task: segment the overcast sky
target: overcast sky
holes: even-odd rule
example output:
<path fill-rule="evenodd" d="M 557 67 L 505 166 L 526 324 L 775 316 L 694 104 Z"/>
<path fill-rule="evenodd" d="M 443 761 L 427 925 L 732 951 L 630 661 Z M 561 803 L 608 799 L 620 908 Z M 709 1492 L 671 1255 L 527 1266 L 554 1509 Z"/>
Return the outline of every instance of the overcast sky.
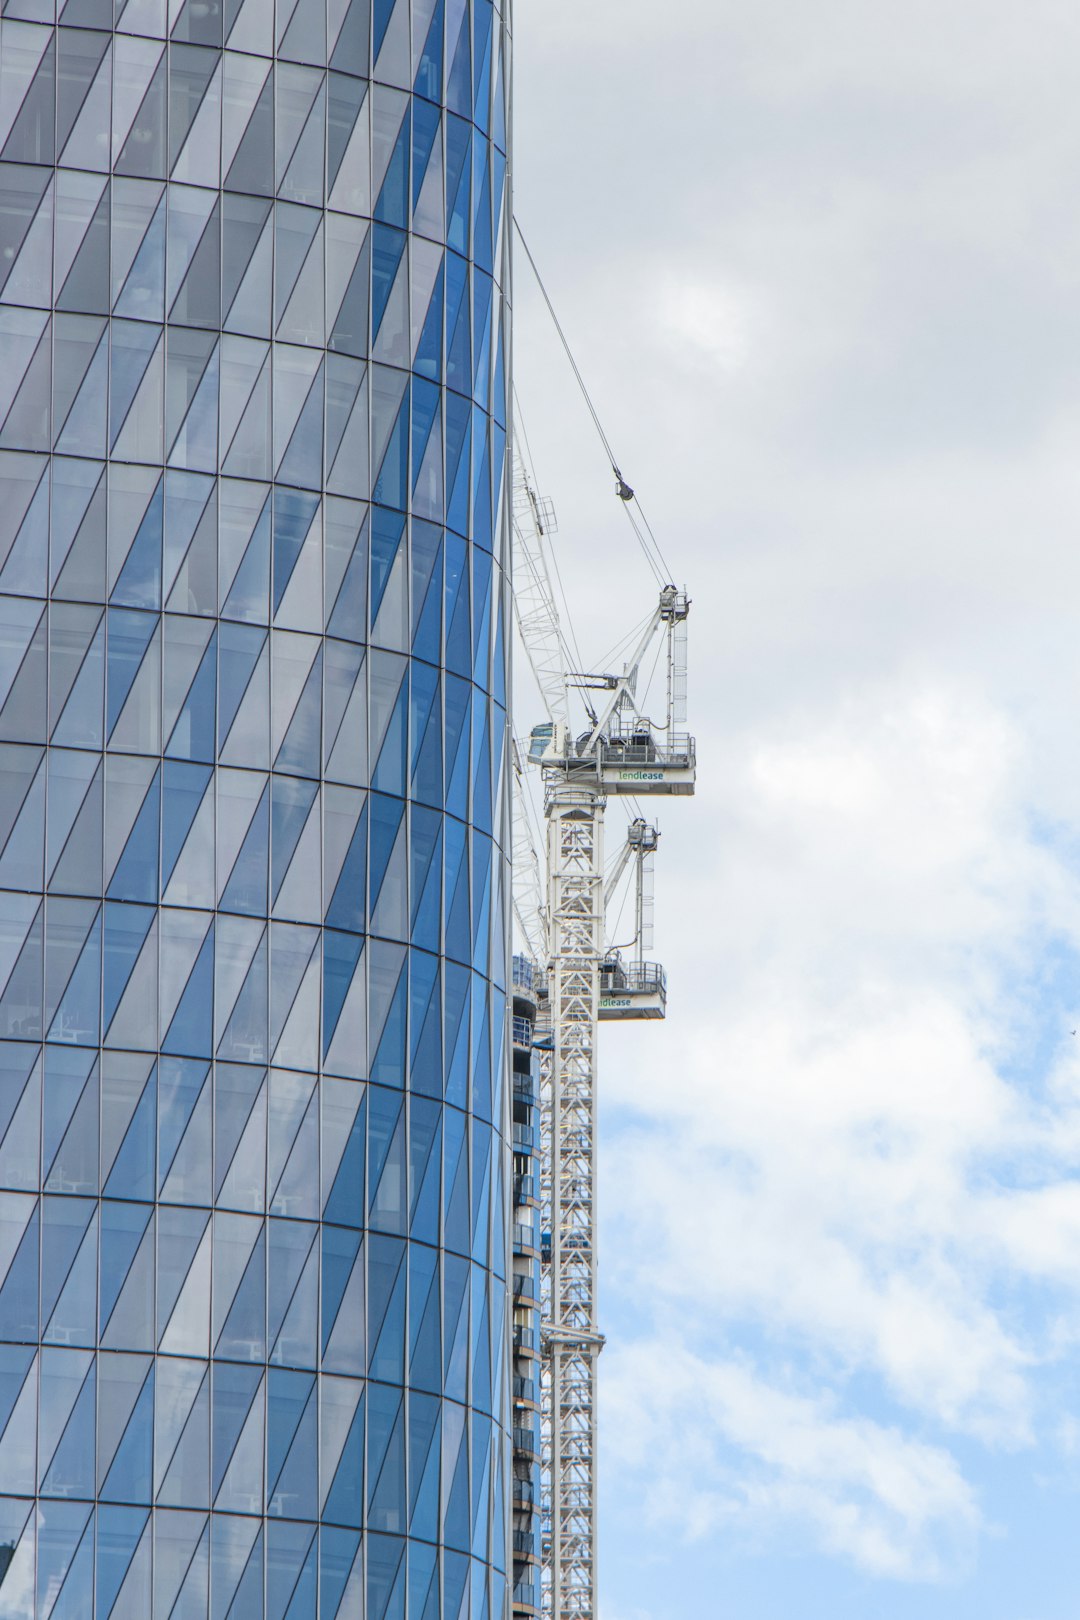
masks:
<path fill-rule="evenodd" d="M 656 943 L 672 977 L 667 1025 L 605 1030 L 602 1049 L 602 1620 L 1074 1620 L 1080 1608 L 1080 1034 L 1080 213 L 1080 11 L 1063 0 L 519 0 L 516 7 L 516 208 L 626 473 L 691 596 L 691 723 L 700 741 L 698 798 L 662 805 Z M 516 379 L 543 492 L 554 499 L 579 638 L 597 656 L 648 611 L 654 590 L 614 496 L 601 452 L 519 255 Z"/>

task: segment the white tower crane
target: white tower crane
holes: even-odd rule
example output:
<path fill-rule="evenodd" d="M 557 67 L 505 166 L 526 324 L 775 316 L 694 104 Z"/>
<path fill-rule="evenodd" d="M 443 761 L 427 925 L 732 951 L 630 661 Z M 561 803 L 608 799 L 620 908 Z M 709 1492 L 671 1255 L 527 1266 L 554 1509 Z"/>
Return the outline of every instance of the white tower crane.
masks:
<path fill-rule="evenodd" d="M 664 1017 L 665 991 L 661 970 L 645 961 L 656 831 L 638 815 L 606 890 L 603 857 L 604 813 L 609 796 L 687 795 L 695 790 L 694 740 L 676 728 L 685 723 L 687 595 L 667 584 L 621 674 L 571 675 L 544 554 L 548 508 L 535 496 L 515 448 L 514 557 L 518 625 L 549 718 L 532 730 L 528 759 L 542 769 L 547 830 L 543 929 L 550 1036 L 540 1052 L 541 1206 L 544 1237 L 541 1434 L 543 1534 L 542 1605 L 547 1620 L 596 1620 L 596 1361 L 603 1342 L 597 1323 L 595 1173 L 597 1038 L 600 1018 Z M 630 861 L 635 863 L 635 957 L 629 964 L 606 949 L 606 903 Z M 667 697 L 665 718 L 658 724 L 645 713 L 636 695 L 640 666 L 659 634 L 667 641 Z M 570 685 L 606 694 L 575 738 L 568 700 Z"/>

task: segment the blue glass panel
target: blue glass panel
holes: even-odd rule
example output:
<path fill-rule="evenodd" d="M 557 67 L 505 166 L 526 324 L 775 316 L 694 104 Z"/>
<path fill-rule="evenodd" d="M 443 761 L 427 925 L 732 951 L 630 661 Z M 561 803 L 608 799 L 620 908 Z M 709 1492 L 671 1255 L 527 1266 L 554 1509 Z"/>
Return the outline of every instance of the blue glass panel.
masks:
<path fill-rule="evenodd" d="M 204 1094 L 209 1071 L 206 1063 L 170 1058 L 162 1061 L 159 1073 L 159 1184 L 163 1187 L 174 1166 L 175 1159 L 186 1143 L 193 1120 L 197 1118 L 199 1100 Z M 204 1112 L 205 1150 L 194 1155 L 193 1171 L 204 1179 L 208 1196 L 210 1176 L 210 1116 L 208 1107 Z M 204 1145 L 200 1137 L 199 1149 Z M 196 1197 L 195 1202 L 205 1201 Z"/>
<path fill-rule="evenodd" d="M 412 204 L 414 210 L 419 199 L 435 140 L 439 130 L 440 110 L 426 101 L 414 101 L 412 105 L 412 157 L 413 171 Z M 422 62 L 420 72 L 424 72 Z"/>
<path fill-rule="evenodd" d="M 482 1412 L 491 1412 L 491 1399 L 490 1326 L 487 1299 L 487 1277 L 481 1266 L 474 1264 L 472 1268 L 472 1350 L 470 1365 L 472 1406 Z"/>
<path fill-rule="evenodd" d="M 106 718 L 107 729 L 111 732 L 135 679 L 158 621 L 154 615 L 123 608 L 109 609 L 108 619 L 109 656 L 108 660 Z"/>
<path fill-rule="evenodd" d="M 92 1159 L 78 1139 L 77 1132 L 68 1140 L 72 1121 L 80 1110 L 93 1119 L 96 1138 L 97 1094 L 93 1054 L 50 1045 L 46 1051 L 42 1146 L 43 1169 L 46 1177 L 50 1175 L 62 1145 L 67 1144 L 65 1156 L 67 1168 L 60 1171 L 68 1182 L 79 1184 L 66 1186 L 64 1190 L 91 1192 L 96 1190 L 96 1139 Z"/>
<path fill-rule="evenodd" d="M 351 1422 L 323 1511 L 323 1521 L 333 1524 L 360 1527 L 363 1523 L 364 1438 L 366 1398 L 362 1395 Z M 334 1545 L 343 1549 L 343 1543 L 331 1543 Z"/>
<path fill-rule="evenodd" d="M 223 744 L 231 728 L 265 642 L 265 631 L 253 626 L 229 623 L 222 625 L 220 635 L 220 698 L 218 714 L 218 744 Z"/>
<path fill-rule="evenodd" d="M 0 1344 L 0 1435 L 3 1435 L 34 1359 L 34 1348 L 8 1344 Z"/>
<path fill-rule="evenodd" d="M 408 1612 L 422 1620 L 433 1620 L 438 1613 L 438 1559 L 436 1547 L 427 1545 L 422 1541 L 410 1541 L 408 1549 Z M 414 1533 L 420 1536 L 424 1533 L 418 1529 Z M 414 1522 L 417 1516 L 414 1508 Z"/>
<path fill-rule="evenodd" d="M 267 907 L 267 889 L 269 874 L 269 785 L 263 790 L 220 902 L 221 909 L 257 916 L 265 915 Z"/>
<path fill-rule="evenodd" d="M 420 1243 L 411 1243 L 409 1251 L 410 1279 L 410 1338 L 409 1383 L 415 1389 L 423 1389 L 437 1395 L 442 1386 L 440 1273 L 438 1251 Z M 414 1475 L 414 1492 L 419 1489 L 420 1479 Z"/>
<path fill-rule="evenodd" d="M 56 1227 L 65 1217 L 58 1216 L 55 1204 L 76 1205 L 82 1200 L 56 1200 L 45 1199 L 42 1238 L 43 1265 L 41 1315 L 44 1342 L 70 1346 L 94 1344 L 96 1325 L 97 1262 L 97 1211 L 91 1214 L 89 1222 L 79 1234 L 78 1246 L 60 1282 L 59 1291 L 54 1293 L 58 1279 L 52 1268 L 55 1258 L 51 1251 Z M 69 1212 L 66 1217 L 76 1231 L 84 1224 L 82 1215 L 77 1222 Z M 61 1241 L 66 1244 L 67 1233 Z"/>
<path fill-rule="evenodd" d="M 466 1106 L 468 1093 L 468 1074 L 467 1070 L 470 976 L 466 969 L 448 961 L 444 970 L 445 986 L 445 1025 L 444 1058 L 447 1068 L 444 1092 L 447 1101 L 462 1107 Z"/>
<path fill-rule="evenodd" d="M 269 1376 L 267 1496 L 269 1511 L 297 1518 L 314 1517 L 317 1492 L 318 1444 L 316 1387 L 314 1374 L 288 1374 L 272 1372 Z M 296 1382 L 291 1389 L 275 1388 L 275 1381 L 291 1376 Z M 276 1446 L 273 1460 L 269 1455 L 270 1444 Z"/>
<path fill-rule="evenodd" d="M 405 1121 L 402 1094 L 374 1084 L 368 1091 L 369 1128 L 368 1145 L 368 1185 L 370 1189 L 369 1226 L 375 1230 L 404 1233 L 406 1228 Z"/>
<path fill-rule="evenodd" d="M 39 1212 L 35 1201 L 27 1216 L 29 1200 L 15 1194 L 0 1194 L 0 1232 L 6 1240 L 9 1232 L 15 1234 L 15 1251 L 0 1289 L 0 1333 L 5 1341 L 35 1341 L 38 1335 L 39 1269 Z"/>
<path fill-rule="evenodd" d="M 387 1238 L 373 1234 L 368 1240 L 368 1336 L 372 1346 L 369 1358 L 369 1375 L 393 1383 L 401 1383 L 405 1374 L 405 1245 L 397 1238 Z"/>
<path fill-rule="evenodd" d="M 215 753 L 215 718 L 217 714 L 218 656 L 218 636 L 216 630 L 210 637 L 174 726 L 165 753 L 184 759 L 213 761 Z M 230 722 L 242 693 L 236 693 L 234 684 L 238 673 L 237 664 L 244 670 L 244 685 L 261 649 L 256 646 L 248 667 L 242 650 L 232 644 L 241 627 L 228 626 L 231 655 L 223 670 L 229 701 L 235 700 L 229 716 Z"/>
<path fill-rule="evenodd" d="M 426 1243 L 437 1243 L 439 1230 L 440 1152 L 441 1113 L 436 1103 L 414 1095 L 410 1110 L 409 1130 L 410 1134 L 409 1156 L 410 1160 L 410 1213 L 409 1230 L 412 1237 Z"/>
<path fill-rule="evenodd" d="M 462 1434 L 458 1448 L 452 1449 L 448 1483 L 449 1489 L 443 1512 L 443 1533 L 446 1546 L 467 1552 L 471 1540 L 470 1530 L 468 1456 L 468 1449 Z M 462 1410 L 444 1406 L 444 1437 L 450 1424 L 449 1420 L 456 1419 L 464 1431 L 464 1414 Z M 448 1484 L 444 1479 L 444 1494 Z M 451 1563 L 448 1555 L 447 1566 Z"/>
<path fill-rule="evenodd" d="M 446 194 L 449 217 L 447 223 L 447 243 L 461 254 L 468 252 L 469 224 L 469 201 L 468 197 L 471 133 L 467 121 L 451 114 L 445 118 Z M 452 325 L 448 304 L 448 327 Z"/>
<path fill-rule="evenodd" d="M 402 401 L 393 425 L 372 496 L 377 501 L 403 511 L 408 503 L 408 424 L 410 420 L 410 409 L 407 402 L 410 389 L 406 386 Z"/>
<path fill-rule="evenodd" d="M 359 1533 L 334 1527 L 332 1523 L 320 1532 L 320 1614 L 333 1618 L 339 1614 L 339 1606 L 356 1559 L 360 1543 Z M 356 1464 L 358 1478 L 362 1468 L 362 1448 Z M 337 1522 L 353 1522 L 339 1518 Z M 330 1515 L 324 1511 L 324 1520 Z"/>
<path fill-rule="evenodd" d="M 117 1506 L 102 1506 L 97 1511 L 96 1601 L 98 1614 L 108 1616 L 129 1572 L 133 1558 L 148 1521 L 148 1509 Z"/>
<path fill-rule="evenodd" d="M 161 588 L 163 528 L 163 482 L 159 480 L 131 545 L 110 599 L 112 603 L 137 608 L 154 608 L 160 606 Z"/>
<path fill-rule="evenodd" d="M 407 976 L 403 958 L 396 967 L 394 986 L 376 1053 L 371 1063 L 371 1078 L 389 1086 L 404 1086 L 406 1059 Z M 377 946 L 371 969 L 374 978 L 378 956 Z"/>
<path fill-rule="evenodd" d="M 466 1255 L 470 1250 L 467 1137 L 466 1132 L 466 1116 L 457 1109 L 447 1108 L 444 1115 L 444 1237 L 445 1246 Z"/>
<path fill-rule="evenodd" d="M 263 1228 L 255 1241 L 215 1348 L 216 1354 L 256 1361 L 265 1359 L 266 1277 L 265 1232 Z"/>
<path fill-rule="evenodd" d="M 441 1094 L 441 1038 L 438 995 L 439 975 L 438 958 L 419 950 L 412 950 L 410 957 L 410 1019 L 412 1034 L 412 1048 L 410 1056 L 410 1084 L 413 1091 L 436 1097 Z"/>
<path fill-rule="evenodd" d="M 403 676 L 386 729 L 385 736 L 372 777 L 372 786 L 381 793 L 404 794 L 406 790 L 406 761 L 408 706 L 408 678 Z M 381 878 L 378 885 L 373 882 L 373 894 L 377 896 Z"/>
<path fill-rule="evenodd" d="M 213 1026 L 214 940 L 215 926 L 211 923 L 169 1028 L 162 1042 L 162 1052 L 192 1056 L 209 1056 L 212 1050 Z"/>
<path fill-rule="evenodd" d="M 477 268 L 490 274 L 493 267 L 493 250 L 491 204 L 491 178 L 485 149 L 478 144 L 475 150 L 474 163 L 480 168 L 480 182 L 477 195 L 473 239 L 473 257 Z M 489 338 L 490 324 L 482 328 Z M 486 388 L 483 395 L 486 403 Z"/>
<path fill-rule="evenodd" d="M 401 1391 L 374 1382 L 368 1389 L 368 1410 L 367 1459 L 369 1500 L 367 1523 L 370 1528 L 387 1531 L 405 1531 L 405 1454 L 402 1396 Z"/>
<path fill-rule="evenodd" d="M 58 1620 L 66 1620 L 78 1611 L 61 1606 L 66 1583 L 70 1579 L 73 1591 L 89 1594 L 93 1565 L 93 1538 L 90 1506 L 85 1503 L 53 1501 L 38 1508 L 37 1613 L 56 1615 Z M 58 1602 L 50 1601 L 55 1593 L 61 1594 Z M 21 1610 L 25 1616 L 30 1612 L 28 1607 Z"/>
<path fill-rule="evenodd" d="M 322 649 L 316 655 L 290 720 L 287 732 L 275 762 L 277 769 L 314 777 L 319 769 L 322 674 Z"/>
<path fill-rule="evenodd" d="M 476 125 L 485 134 L 488 128 L 488 109 L 490 93 L 492 35 L 492 0 L 473 0 L 472 12 L 473 28 L 473 114 Z"/>
<path fill-rule="evenodd" d="M 372 514 L 370 543 L 371 555 L 371 601 L 370 616 L 372 626 L 376 622 L 387 584 L 404 535 L 404 518 L 394 513 L 377 509 Z"/>
<path fill-rule="evenodd" d="M 446 544 L 445 590 L 446 604 L 445 620 L 446 626 L 445 660 L 447 668 L 462 676 L 471 674 L 472 662 L 470 639 L 470 599 L 466 552 L 463 544 L 454 536 L 448 534 Z M 452 767 L 455 751 L 450 741 L 448 725 L 447 763 L 448 769 Z M 465 700 L 462 693 L 455 703 L 455 713 Z M 447 682 L 448 693 L 459 691 Z"/>
<path fill-rule="evenodd" d="M 370 867 L 370 879 L 373 902 L 377 901 L 397 837 L 404 811 L 404 801 L 398 798 L 392 798 L 382 793 L 372 793 L 369 798 L 371 834 Z"/>
<path fill-rule="evenodd" d="M 92 1357 L 61 1352 L 42 1352 L 40 1386 L 43 1476 L 41 1490 L 43 1496 L 90 1498 L 94 1492 L 96 1384 Z M 59 1404 L 62 1427 L 54 1423 L 54 1433 L 46 1439 L 50 1404 Z M 76 1393 L 73 1405 L 70 1394 Z"/>
<path fill-rule="evenodd" d="M 311 781 L 283 776 L 274 776 L 271 786 L 271 896 L 276 899 L 282 882 L 288 869 L 315 797 L 317 785 Z"/>
<path fill-rule="evenodd" d="M 173 1314 L 189 1281 L 189 1276 L 206 1232 L 208 1218 L 205 1210 L 161 1207 L 158 1214 L 158 1243 L 157 1306 L 159 1339 L 164 1343 L 171 1328 Z M 197 1341 L 193 1332 L 191 1345 L 183 1344 L 180 1348 L 195 1348 L 197 1344 L 205 1350 L 205 1334 L 200 1334 Z M 208 1286 L 207 1266 L 203 1263 L 199 1279 Z"/>
<path fill-rule="evenodd" d="M 322 1233 L 322 1262 L 323 1284 L 322 1317 L 322 1348 L 325 1353 L 356 1259 L 360 1242 L 360 1233 L 355 1229 L 326 1225 Z"/>
<path fill-rule="evenodd" d="M 436 384 L 417 379 L 412 386 L 412 442 L 411 446 L 414 477 L 418 475 L 431 431 L 440 403 L 440 392 Z"/>
<path fill-rule="evenodd" d="M 315 1276 L 310 1261 L 319 1257 L 315 1242 L 318 1228 L 307 1223 L 271 1219 L 268 1224 L 268 1341 L 271 1346 L 271 1359 L 282 1365 L 312 1366 L 315 1360 L 315 1321 L 314 1298 L 308 1308 L 306 1278 Z M 288 1327 L 295 1308 L 298 1308 L 298 1320 L 311 1330 L 309 1335 L 289 1334 Z"/>
<path fill-rule="evenodd" d="M 214 1363 L 212 1385 L 211 1453 L 212 1464 L 211 1481 L 212 1496 L 216 1497 L 232 1458 L 234 1450 L 260 1385 L 261 1374 L 258 1368 L 223 1361 Z"/>
<path fill-rule="evenodd" d="M 206 1614 L 209 1561 L 209 1523 L 206 1513 L 159 1512 L 155 1513 L 154 1538 L 154 1565 L 155 1607 L 187 1617 L 193 1613 L 203 1620 Z"/>
<path fill-rule="evenodd" d="M 367 1091 L 358 1100 L 351 1098 L 355 1110 L 333 1182 L 323 1213 L 325 1220 L 357 1227 L 364 1225 L 366 1209 L 365 1191 L 366 1183 Z M 324 1118 L 324 1141 L 328 1135 L 328 1120 Z"/>
<path fill-rule="evenodd" d="M 363 943 L 358 934 L 334 932 L 327 928 L 323 937 L 323 1049 L 324 1057 L 328 1053 L 346 997 L 359 961 Z"/>
<path fill-rule="evenodd" d="M 155 773 L 110 882 L 108 893 L 111 900 L 152 902 L 158 898 L 159 861 L 160 773 Z"/>
<path fill-rule="evenodd" d="M 262 623 L 267 621 L 271 555 L 271 516 L 269 499 L 267 499 L 255 524 L 230 587 L 222 610 L 224 618 Z"/>
<path fill-rule="evenodd" d="M 150 1220 L 151 1212 L 147 1205 L 107 1200 L 101 1208 L 101 1284 L 99 1310 L 100 1331 L 104 1333 Z"/>
<path fill-rule="evenodd" d="M 492 1087 L 491 1082 L 490 1030 L 486 999 L 481 981 L 477 975 L 474 981 L 474 1013 L 472 1106 L 477 1118 L 486 1120 L 491 1118 Z"/>
<path fill-rule="evenodd" d="M 442 1439 L 439 1423 L 439 1403 L 434 1395 L 428 1396 L 413 1392 L 410 1396 L 410 1434 L 408 1438 L 408 1462 L 410 1466 L 410 1533 L 424 1539 L 410 1546 L 410 1559 L 418 1555 L 419 1568 L 424 1569 L 424 1541 L 435 1541 L 439 1535 L 439 1452 Z M 431 1550 L 431 1565 L 434 1565 L 434 1546 Z M 418 1614 L 424 1615 L 424 1607 L 418 1607 Z"/>
<path fill-rule="evenodd" d="M 23 1076 L 20 1049 L 16 1046 L 16 1057 L 11 1067 L 0 1067 L 0 1090 L 4 1097 L 5 1108 L 10 1108 L 11 1112 L 0 1139 L 0 1186 L 12 1189 L 35 1189 L 39 1183 L 42 1071 L 40 1060 L 34 1062 L 28 1075 Z"/>
<path fill-rule="evenodd" d="M 358 641 L 367 623 L 368 563 L 368 526 L 362 517 L 363 509 L 355 503 L 335 502 L 328 503 L 326 537 L 328 573 L 331 562 L 341 567 L 340 586 L 334 599 L 327 626 L 328 633 Z"/>
<path fill-rule="evenodd" d="M 24 517 L 0 571 L 0 589 L 6 592 L 37 596 L 44 596 L 46 589 L 46 567 L 49 549 L 49 494 L 48 479 L 42 475 L 33 499 Z"/>
<path fill-rule="evenodd" d="M 404 232 L 383 223 L 372 227 L 372 332 L 377 333 L 387 306 L 404 250 L 406 238 Z"/>
<path fill-rule="evenodd" d="M 201 804 L 212 773 L 207 766 L 167 760 L 163 766 L 161 880 L 163 888 L 167 885 Z"/>
<path fill-rule="evenodd" d="M 52 742 L 64 746 L 100 747 L 102 740 L 102 691 L 106 668 L 104 624 L 98 619 L 88 646 L 83 649 L 80 626 L 73 620 L 65 627 L 61 618 L 61 608 L 53 608 L 52 643 L 50 664 L 54 685 L 50 703 L 54 714 L 63 702 L 62 711 L 52 732 Z M 68 665 L 68 679 L 74 676 L 66 702 L 63 695 L 66 685 L 57 679 L 64 654 Z M 77 672 L 71 666 L 76 659 Z"/>
<path fill-rule="evenodd" d="M 410 846 L 412 894 L 413 898 L 412 937 L 417 945 L 433 951 L 438 949 L 440 942 L 442 882 L 442 820 L 436 813 L 424 811 L 415 807 L 412 818 L 412 838 Z M 436 1080 L 421 1085 L 423 1090 L 439 1089 Z M 414 1059 L 418 1049 L 414 1048 Z"/>
<path fill-rule="evenodd" d="M 493 525 L 491 504 L 490 455 L 486 418 L 479 407 L 474 407 L 473 424 L 473 476 L 472 529 L 474 542 L 482 554 L 490 551 L 493 543 Z M 482 394 L 483 405 L 487 403 L 486 369 L 487 365 L 487 339 L 486 336 L 477 353 L 477 391 Z M 490 288 L 490 283 L 484 277 L 484 285 Z M 484 331 L 490 331 L 486 323 Z M 477 595 L 481 589 L 477 584 Z"/>
<path fill-rule="evenodd" d="M 444 898 L 445 948 L 447 955 L 466 963 L 471 957 L 471 943 L 469 927 L 469 884 L 468 863 L 466 855 L 467 837 L 464 824 L 448 817 L 444 822 L 445 872 Z"/>
<path fill-rule="evenodd" d="M 267 1620 L 314 1620 L 317 1591 L 317 1545 L 314 1526 L 273 1520 L 267 1524 Z"/>
<path fill-rule="evenodd" d="M 137 1397 L 101 1491 L 102 1500 L 132 1503 L 146 1503 L 150 1501 L 152 1456 L 154 1371 L 152 1361 L 147 1367 L 144 1358 L 131 1358 L 130 1373 L 133 1381 L 137 1380 L 139 1371 L 145 1369 Z"/>
<path fill-rule="evenodd" d="M 42 1272 L 41 1305 L 43 1321 L 48 1322 L 86 1232 L 94 1207 L 91 1201 L 78 1198 L 44 1198 L 42 1205 Z"/>
<path fill-rule="evenodd" d="M 273 526 L 273 613 L 277 612 L 304 542 L 318 508 L 318 497 L 303 492 L 278 488 L 274 492 Z"/>
<path fill-rule="evenodd" d="M 372 47 L 372 61 L 377 61 L 395 6 L 395 0 L 374 0 L 372 23 L 373 32 Z"/>
<path fill-rule="evenodd" d="M 437 382 L 443 377 L 443 315 L 445 291 L 445 272 L 440 267 L 414 357 L 413 368 L 419 375 Z"/>
<path fill-rule="evenodd" d="M 211 1595 L 210 1620 L 226 1620 L 229 1615 L 249 1617 L 253 1620 L 262 1620 L 263 1610 L 262 1529 L 257 1530 L 255 1521 L 223 1513 L 213 1515 L 211 1522 Z"/>
<path fill-rule="evenodd" d="M 439 0 L 433 9 L 432 19 L 424 45 L 414 83 L 415 93 L 436 102 L 441 98 L 442 80 L 442 50 L 444 15 L 444 0 Z"/>
<path fill-rule="evenodd" d="M 403 120 L 397 136 L 374 212 L 374 218 L 386 225 L 405 228 L 408 223 L 409 205 L 409 119 L 407 115 Z M 375 0 L 376 13 L 387 4 L 387 0 Z M 376 251 L 378 251 L 378 237 L 376 237 Z"/>
<path fill-rule="evenodd" d="M 46 915 L 46 1018 L 49 1022 L 48 1039 L 82 1045 L 96 1045 L 99 1039 L 101 982 L 101 911 L 96 909 L 88 925 L 82 902 L 52 900 Z M 52 998 L 58 992 L 58 998 L 53 1011 Z M 74 963 L 71 956 L 76 949 L 79 953 Z"/>
<path fill-rule="evenodd" d="M 397 1536 L 374 1533 L 367 1536 L 367 1612 L 372 1620 L 403 1620 L 404 1608 L 404 1540 Z"/>

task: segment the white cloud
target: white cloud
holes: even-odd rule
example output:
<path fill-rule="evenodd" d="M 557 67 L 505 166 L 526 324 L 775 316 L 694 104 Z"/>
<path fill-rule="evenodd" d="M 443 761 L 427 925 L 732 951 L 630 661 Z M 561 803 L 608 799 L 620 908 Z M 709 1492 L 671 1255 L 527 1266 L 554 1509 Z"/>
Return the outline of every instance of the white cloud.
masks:
<path fill-rule="evenodd" d="M 741 371 L 751 358 L 755 326 L 760 318 L 748 291 L 706 276 L 696 277 L 677 273 L 669 267 L 659 267 L 660 292 L 657 300 L 654 278 L 650 277 L 647 299 L 657 302 L 664 341 L 668 344 L 672 360 L 700 372 L 707 386 L 723 386 L 732 375 Z"/>
<path fill-rule="evenodd" d="M 1026 751 L 1007 717 L 964 689 L 888 684 L 736 746 L 711 808 L 725 827 L 704 886 L 688 849 L 679 858 L 678 955 L 691 976 L 677 984 L 663 1039 L 606 1045 L 604 1089 L 633 1110 L 604 1151 L 605 1268 L 618 1301 L 636 1301 L 641 1323 L 605 1368 L 618 1406 L 652 1413 L 623 1460 L 653 1480 L 658 1433 L 671 1431 L 660 1478 L 647 1487 L 653 1511 L 701 1535 L 749 1512 L 762 1532 L 800 1518 L 822 1547 L 879 1574 L 936 1576 L 966 1563 L 980 1522 L 974 1495 L 950 1449 L 960 1435 L 1008 1450 L 1031 1445 L 1040 1425 L 1038 1371 L 1069 1345 L 1080 1298 L 1080 1116 L 1075 1051 L 1045 1097 L 1008 1078 L 1031 1016 L 1013 982 L 1044 950 L 1048 931 L 1080 938 L 1075 880 L 1058 852 L 1031 834 L 1026 802 Z M 1054 1284 L 1053 1308 L 1014 1309 L 1014 1290 Z M 895 1418 L 886 1425 L 864 1413 L 867 1382 Z M 792 1360 L 802 1369 L 793 1395 L 769 1382 Z M 703 893 L 723 899 L 716 915 L 700 905 Z"/>
<path fill-rule="evenodd" d="M 604 1417 L 616 1436 L 612 1448 L 616 1461 L 648 1474 L 645 1508 L 647 1522 L 699 1538 L 733 1524 L 744 1534 L 759 1524 L 813 1526 L 825 1545 L 872 1572 L 896 1578 L 932 1578 L 941 1572 L 943 1550 L 950 1560 L 968 1556 L 980 1515 L 969 1487 L 948 1452 L 905 1437 L 901 1431 L 862 1419 L 843 1419 L 827 1404 L 769 1385 L 745 1366 L 730 1360 L 707 1360 L 661 1342 L 646 1342 L 616 1353 L 607 1371 Z"/>

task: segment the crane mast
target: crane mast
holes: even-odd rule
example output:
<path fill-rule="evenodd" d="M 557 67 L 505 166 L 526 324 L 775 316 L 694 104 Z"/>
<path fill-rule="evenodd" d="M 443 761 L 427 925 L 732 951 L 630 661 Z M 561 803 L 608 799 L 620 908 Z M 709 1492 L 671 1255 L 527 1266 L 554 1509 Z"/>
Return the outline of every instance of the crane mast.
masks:
<path fill-rule="evenodd" d="M 597 1328 L 595 1223 L 596 1063 L 601 959 L 604 947 L 603 800 L 595 788 L 558 780 L 550 783 L 546 806 L 549 910 L 548 1012 L 552 1042 L 541 1061 L 541 1210 L 544 1275 L 541 1339 L 541 1443 L 545 1570 L 541 1589 L 545 1613 L 566 1620 L 585 1620 L 594 1614 L 595 1558 L 596 1359 L 604 1342 Z"/>
<path fill-rule="evenodd" d="M 519 921 L 528 941 L 543 935 L 534 1050 L 539 1076 L 539 1194 L 541 1229 L 540 1407 L 541 1611 L 545 1620 L 596 1620 L 596 1372 L 603 1341 L 597 1314 L 596 1189 L 597 1049 L 601 1021 L 664 1017 L 667 985 L 661 967 L 643 959 L 651 940 L 652 866 L 658 831 L 636 814 L 606 883 L 604 859 L 605 812 L 609 798 L 693 794 L 696 765 L 694 740 L 676 728 L 685 723 L 687 595 L 666 585 L 621 674 L 571 676 L 545 559 L 545 540 L 554 530 L 549 506 L 534 494 L 515 446 L 514 555 L 518 627 L 549 718 L 532 730 L 527 759 L 542 770 L 546 832 L 546 884 L 538 927 L 536 908 L 519 907 Z M 635 883 L 633 959 L 627 963 L 607 939 L 607 906 L 622 875 L 632 865 Z M 658 633 L 666 638 L 667 692 L 663 722 L 653 723 L 637 694 L 639 670 Z M 600 692 L 584 731 L 572 736 L 568 697 L 571 683 Z M 523 1619 L 536 1611 L 527 1601 L 514 1610 Z"/>

